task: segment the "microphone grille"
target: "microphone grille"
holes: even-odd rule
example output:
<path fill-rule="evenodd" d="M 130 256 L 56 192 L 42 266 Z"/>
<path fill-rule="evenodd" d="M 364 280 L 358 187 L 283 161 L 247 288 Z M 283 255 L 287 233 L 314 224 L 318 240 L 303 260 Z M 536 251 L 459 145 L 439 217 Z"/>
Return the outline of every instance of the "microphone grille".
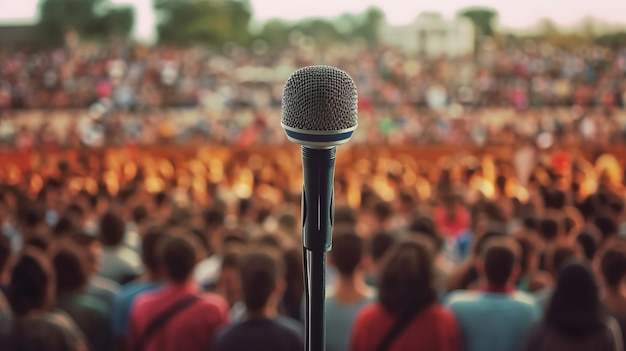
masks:
<path fill-rule="evenodd" d="M 335 67 L 319 65 L 301 68 L 292 74 L 285 84 L 282 97 L 282 124 L 287 127 L 308 131 L 338 131 L 356 127 L 357 123 L 358 101 L 356 85 L 347 73 Z"/>

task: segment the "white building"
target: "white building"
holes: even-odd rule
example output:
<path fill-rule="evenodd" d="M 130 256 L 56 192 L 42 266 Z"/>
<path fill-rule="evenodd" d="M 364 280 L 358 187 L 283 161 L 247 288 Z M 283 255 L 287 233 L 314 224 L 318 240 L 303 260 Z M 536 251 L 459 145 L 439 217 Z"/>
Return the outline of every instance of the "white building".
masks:
<path fill-rule="evenodd" d="M 472 53 L 474 49 L 474 41 L 475 31 L 473 25 L 470 20 L 462 17 L 457 17 L 449 21 L 438 14 L 427 13 L 420 15 L 412 24 L 401 26 L 393 26 L 387 25 L 382 28 L 380 33 L 382 41 L 390 45 L 396 46 L 410 53 L 422 53 L 432 57 L 444 55 L 447 56 L 458 56 Z"/>

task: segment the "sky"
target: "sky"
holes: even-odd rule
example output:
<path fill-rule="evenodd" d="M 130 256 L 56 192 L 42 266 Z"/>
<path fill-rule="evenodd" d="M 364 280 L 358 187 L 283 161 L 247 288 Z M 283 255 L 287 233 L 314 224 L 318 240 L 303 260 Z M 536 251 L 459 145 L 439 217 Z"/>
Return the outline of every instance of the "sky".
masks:
<path fill-rule="evenodd" d="M 486 6 L 496 9 L 499 13 L 499 23 L 505 27 L 516 28 L 527 28 L 533 26 L 542 18 L 549 18 L 558 24 L 564 26 L 571 26 L 587 16 L 589 16 L 615 24 L 626 24 L 626 0 L 595 0 L 591 1 L 559 0 L 446 0 L 428 1 L 404 0 L 250 0 L 256 20 L 263 21 L 273 18 L 281 18 L 287 20 L 296 20 L 313 16 L 334 17 L 346 12 L 359 13 L 373 5 L 383 10 L 389 23 L 395 25 L 407 24 L 413 21 L 418 14 L 425 11 L 438 12 L 450 18 L 460 9 L 471 6 Z M 39 0 L 0 0 L 0 22 L 31 21 L 36 18 Z M 151 9 L 151 0 L 111 0 L 115 3 L 132 4 L 137 7 L 137 13 L 135 33 L 138 37 L 152 37 L 155 17 Z"/>

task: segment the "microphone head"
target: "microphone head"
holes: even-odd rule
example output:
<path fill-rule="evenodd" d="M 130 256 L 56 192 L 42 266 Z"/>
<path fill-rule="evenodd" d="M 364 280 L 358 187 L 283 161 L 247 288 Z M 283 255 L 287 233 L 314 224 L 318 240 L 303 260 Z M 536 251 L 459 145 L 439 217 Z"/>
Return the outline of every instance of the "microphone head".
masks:
<path fill-rule="evenodd" d="M 348 142 L 357 127 L 358 102 L 356 85 L 350 76 L 344 71 L 334 67 L 321 65 L 301 68 L 292 74 L 284 86 L 282 98 L 282 115 L 281 124 L 289 140 L 295 143 L 312 148 L 328 148 Z"/>

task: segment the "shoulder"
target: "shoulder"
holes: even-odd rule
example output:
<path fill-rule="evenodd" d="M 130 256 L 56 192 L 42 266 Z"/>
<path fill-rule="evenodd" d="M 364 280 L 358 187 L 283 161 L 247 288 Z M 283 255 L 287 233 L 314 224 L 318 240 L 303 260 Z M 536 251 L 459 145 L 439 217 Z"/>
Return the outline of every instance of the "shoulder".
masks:
<path fill-rule="evenodd" d="M 444 304 L 450 306 L 455 306 L 469 304 L 479 301 L 483 297 L 483 293 L 479 291 L 461 290 L 457 290 L 459 291 L 454 291 L 445 296 L 443 300 Z"/>
<path fill-rule="evenodd" d="M 107 317 L 109 314 L 108 306 L 101 300 L 93 296 L 84 294 L 76 297 L 76 303 L 85 309 L 88 310 L 94 314 L 103 317 Z"/>
<path fill-rule="evenodd" d="M 301 337 L 303 333 L 303 325 L 297 321 L 291 318 L 282 316 L 274 320 L 277 325 L 278 325 L 288 333 L 292 333 L 299 337 Z"/>
<path fill-rule="evenodd" d="M 229 309 L 228 304 L 228 303 L 225 298 L 220 295 L 213 293 L 202 293 L 199 295 L 201 303 L 206 306 L 218 308 L 227 310 Z"/>
<path fill-rule="evenodd" d="M 100 289 L 110 291 L 116 293 L 121 289 L 121 288 L 120 284 L 110 279 L 96 275 L 90 279 L 89 284 L 94 287 Z"/>
<path fill-rule="evenodd" d="M 355 323 L 368 323 L 371 321 L 377 321 L 386 314 L 382 307 L 377 303 L 370 303 L 361 308 L 357 314 L 355 319 Z"/>

